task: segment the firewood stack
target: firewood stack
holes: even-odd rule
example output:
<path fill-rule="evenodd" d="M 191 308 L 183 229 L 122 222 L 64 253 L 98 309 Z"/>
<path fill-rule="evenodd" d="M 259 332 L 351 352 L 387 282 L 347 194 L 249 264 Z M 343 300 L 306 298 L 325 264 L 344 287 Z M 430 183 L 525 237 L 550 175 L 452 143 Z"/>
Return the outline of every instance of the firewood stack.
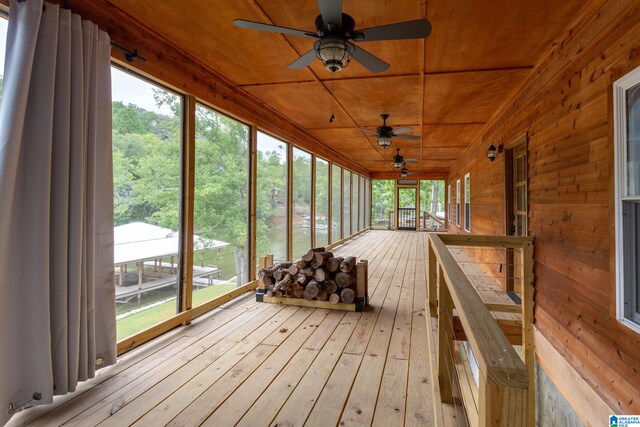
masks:
<path fill-rule="evenodd" d="M 310 249 L 301 259 L 295 262 L 287 262 L 277 263 L 270 267 L 260 270 L 258 276 L 265 288 L 267 297 L 303 298 L 307 300 L 328 301 L 333 304 L 344 303 L 354 303 L 356 296 L 357 271 L 355 257 L 335 257 L 331 251 L 325 251 L 324 247 Z"/>

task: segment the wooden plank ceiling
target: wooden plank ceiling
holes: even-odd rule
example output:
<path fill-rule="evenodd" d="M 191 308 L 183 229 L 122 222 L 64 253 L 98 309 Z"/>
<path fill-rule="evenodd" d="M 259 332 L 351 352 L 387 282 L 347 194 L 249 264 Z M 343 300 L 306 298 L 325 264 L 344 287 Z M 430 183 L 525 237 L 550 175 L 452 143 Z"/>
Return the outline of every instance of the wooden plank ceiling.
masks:
<path fill-rule="evenodd" d="M 447 172 L 450 163 L 461 156 L 467 146 L 481 131 L 484 125 L 536 63 L 584 4 L 585 0 L 475 0 L 345 0 L 343 10 L 355 19 L 357 29 L 427 17 L 434 30 L 428 39 L 360 43 L 364 48 L 390 64 L 391 68 L 380 74 L 373 74 L 355 61 L 334 76 L 335 121 L 329 124 L 331 109 L 331 73 L 326 71 L 318 59 L 303 70 L 288 70 L 287 65 L 312 48 L 312 39 L 241 29 L 233 25 L 233 19 L 244 19 L 306 30 L 314 30 L 314 19 L 319 13 L 316 0 L 219 0 L 215 2 L 200 0 L 167 1 L 108 0 L 117 8 L 156 31 L 168 41 L 218 71 L 247 92 L 283 114 L 330 146 L 350 157 L 372 173 L 392 172 L 391 159 L 397 147 L 406 158 L 416 158 L 420 162 L 409 169 L 418 172 Z M 373 138 L 366 136 L 358 127 L 379 127 L 381 113 L 390 114 L 388 124 L 394 127 L 410 126 L 421 139 L 417 141 L 395 139 L 390 149 L 382 150 Z"/>

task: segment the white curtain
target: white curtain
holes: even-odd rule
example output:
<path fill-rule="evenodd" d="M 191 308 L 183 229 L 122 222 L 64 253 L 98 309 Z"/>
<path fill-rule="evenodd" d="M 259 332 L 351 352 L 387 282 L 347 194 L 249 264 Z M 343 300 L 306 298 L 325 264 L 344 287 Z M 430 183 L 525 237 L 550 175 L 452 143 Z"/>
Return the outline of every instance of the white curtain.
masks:
<path fill-rule="evenodd" d="M 111 129 L 110 44 L 108 35 L 80 17 L 41 0 L 11 1 L 3 95 L 0 107 L 0 425 L 4 424 L 15 410 L 52 401 L 53 396 L 74 391 L 78 382 L 93 377 L 97 368 L 116 363 L 115 302 L 113 275 L 113 213 Z"/>

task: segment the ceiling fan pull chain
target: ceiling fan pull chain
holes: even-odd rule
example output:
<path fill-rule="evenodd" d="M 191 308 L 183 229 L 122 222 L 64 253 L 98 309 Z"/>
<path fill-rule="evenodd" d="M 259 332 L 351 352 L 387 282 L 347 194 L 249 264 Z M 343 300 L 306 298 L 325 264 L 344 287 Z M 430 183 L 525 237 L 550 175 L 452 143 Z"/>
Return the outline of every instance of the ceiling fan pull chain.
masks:
<path fill-rule="evenodd" d="M 329 121 L 332 124 L 335 118 L 334 113 L 334 98 L 335 100 L 334 93 L 334 76 L 332 72 L 331 75 L 331 115 Z"/>

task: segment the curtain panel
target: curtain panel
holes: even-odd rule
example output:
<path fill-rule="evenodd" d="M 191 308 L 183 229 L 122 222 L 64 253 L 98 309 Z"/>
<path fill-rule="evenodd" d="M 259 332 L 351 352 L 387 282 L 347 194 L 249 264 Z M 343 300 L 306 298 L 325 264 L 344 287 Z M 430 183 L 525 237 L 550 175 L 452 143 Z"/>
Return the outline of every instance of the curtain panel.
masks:
<path fill-rule="evenodd" d="M 110 40 L 107 34 L 77 15 L 41 0 L 11 1 L 2 103 L 0 110 L 0 425 L 6 423 L 15 411 L 34 405 L 52 402 L 53 396 L 74 391 L 78 383 L 95 376 L 96 369 L 116 363 L 115 298 L 113 267 L 113 208 L 111 130 Z"/>

